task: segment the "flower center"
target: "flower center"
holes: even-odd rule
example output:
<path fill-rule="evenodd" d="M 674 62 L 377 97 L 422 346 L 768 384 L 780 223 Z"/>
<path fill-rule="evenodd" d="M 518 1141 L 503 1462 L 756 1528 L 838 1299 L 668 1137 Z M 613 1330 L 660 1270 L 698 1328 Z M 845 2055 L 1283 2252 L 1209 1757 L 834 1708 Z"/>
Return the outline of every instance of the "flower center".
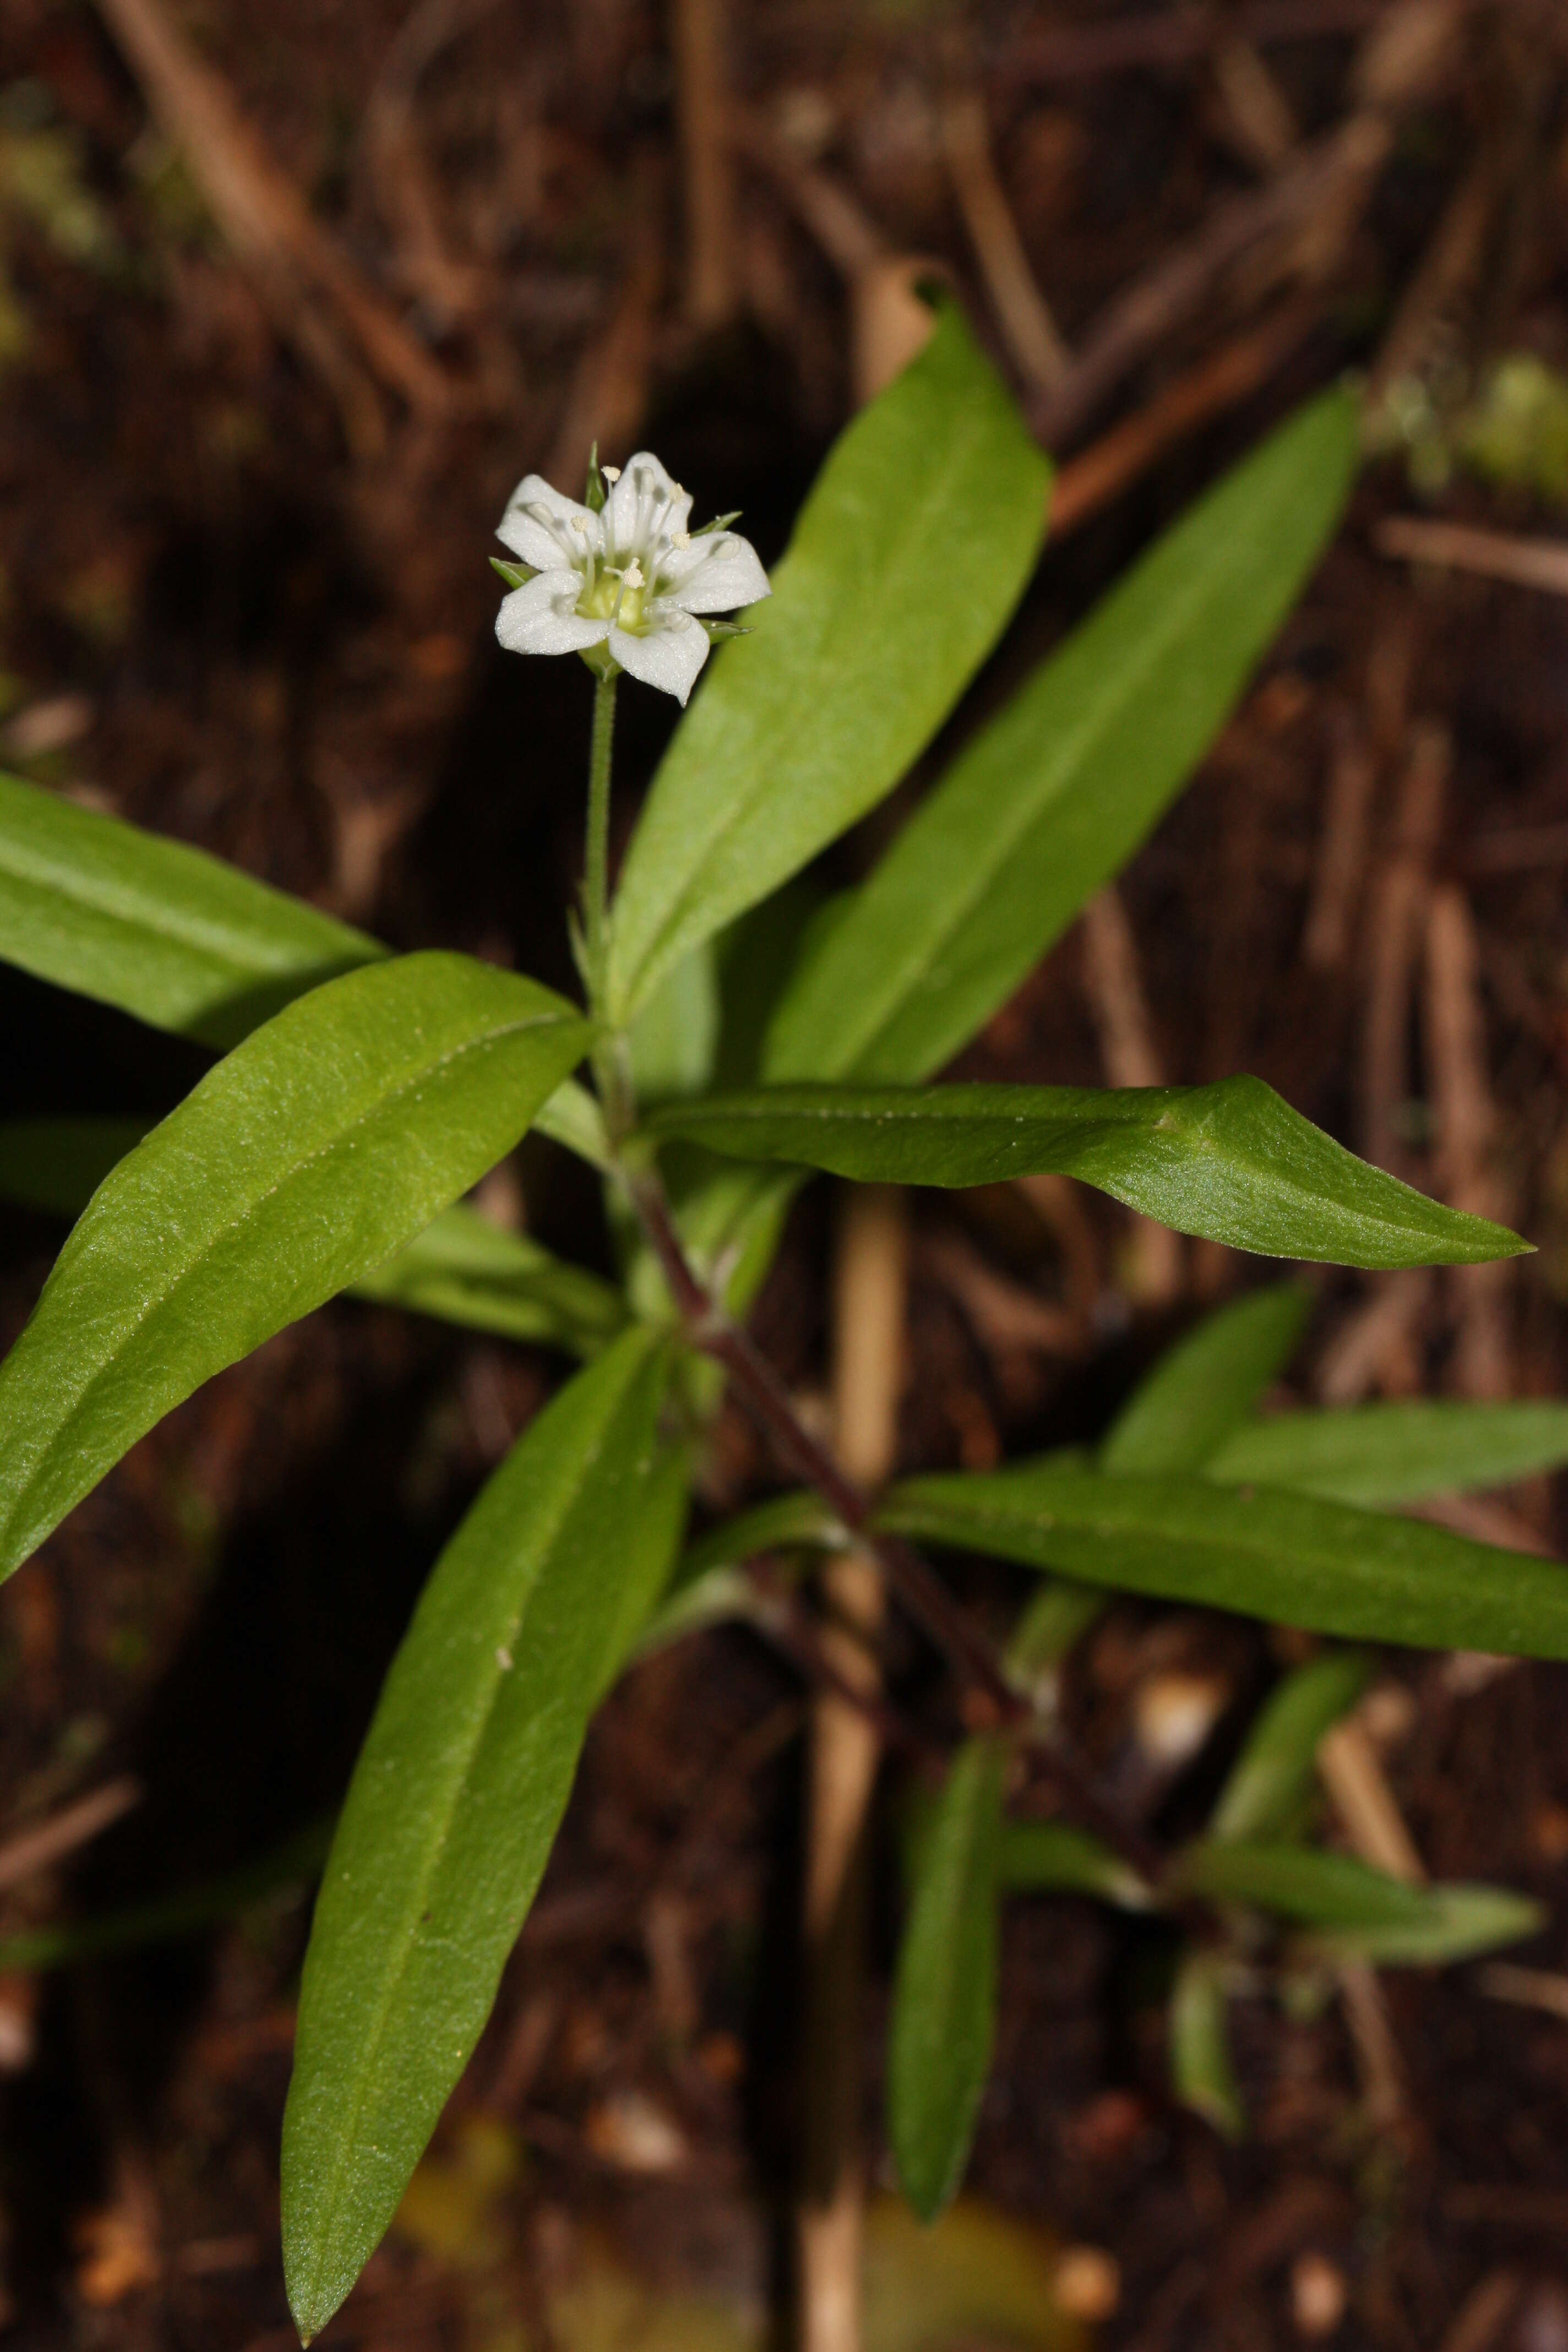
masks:
<path fill-rule="evenodd" d="M 602 565 L 591 576 L 577 602 L 576 612 L 585 617 L 610 621 L 633 635 L 646 632 L 646 608 L 652 588 L 638 560 L 635 556 L 620 566 Z"/>

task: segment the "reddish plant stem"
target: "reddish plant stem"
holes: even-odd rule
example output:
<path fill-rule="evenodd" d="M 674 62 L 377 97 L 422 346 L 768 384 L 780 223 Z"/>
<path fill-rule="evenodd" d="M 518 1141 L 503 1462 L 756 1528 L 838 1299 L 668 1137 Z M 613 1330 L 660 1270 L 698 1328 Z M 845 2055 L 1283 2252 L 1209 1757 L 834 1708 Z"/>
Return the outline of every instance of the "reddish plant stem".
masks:
<path fill-rule="evenodd" d="M 1032 1716 L 1027 1703 L 1011 1685 L 987 1643 L 970 1623 L 933 1571 L 901 1538 L 874 1529 L 869 1501 L 800 1422 L 782 1381 L 742 1328 L 725 1315 L 689 1266 L 661 1189 L 653 1181 L 640 1177 L 633 1181 L 633 1201 L 694 1344 L 726 1369 L 746 1404 L 773 1440 L 783 1461 L 826 1500 L 846 1528 L 871 1549 L 888 1574 L 890 1586 L 964 1677 L 978 1720 L 973 1729 L 1020 1728 Z"/>
<path fill-rule="evenodd" d="M 649 1171 L 627 1178 L 633 1205 L 662 1269 L 690 1342 L 727 1370 L 742 1402 L 773 1440 L 784 1463 L 825 1497 L 844 1526 L 873 1552 L 888 1578 L 889 1589 L 947 1657 L 965 1685 L 965 1716 L 971 1731 L 1019 1733 L 1028 1738 L 1031 1753 L 1086 1826 L 1105 1840 L 1151 1885 L 1159 1884 L 1166 1866 L 1160 1848 L 1100 1790 L 1090 1768 L 1055 1730 L 1048 1730 L 1008 1677 L 990 1644 L 966 1616 L 931 1568 L 902 1538 L 875 1528 L 870 1501 L 803 1425 L 777 1373 L 699 1278 L 686 1255 L 662 1187 Z"/>

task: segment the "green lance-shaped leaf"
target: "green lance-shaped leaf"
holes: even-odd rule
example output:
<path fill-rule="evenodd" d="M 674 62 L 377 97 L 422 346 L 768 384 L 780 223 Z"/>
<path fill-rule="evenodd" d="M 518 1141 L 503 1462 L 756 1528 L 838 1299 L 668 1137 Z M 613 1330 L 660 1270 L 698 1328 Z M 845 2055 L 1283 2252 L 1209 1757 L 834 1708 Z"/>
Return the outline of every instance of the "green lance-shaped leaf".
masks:
<path fill-rule="evenodd" d="M 1226 1961 L 1218 1951 L 1189 1947 L 1179 1962 L 1172 1990 L 1168 2026 L 1173 2089 L 1178 2100 L 1201 2116 L 1226 2138 L 1239 2139 L 1245 2134 L 1246 2121 L 1230 2054 L 1227 2012 Z"/>
<path fill-rule="evenodd" d="M 353 1286 L 354 1297 L 395 1306 L 502 1337 L 563 1348 L 581 1356 L 592 1355 L 624 1328 L 628 1313 L 619 1292 L 596 1276 L 560 1259 L 531 1238 L 500 1229 L 477 1213 L 459 1204 L 445 1211 L 384 1265 Z"/>
<path fill-rule="evenodd" d="M 901 2189 L 921 2218 L 932 2220 L 957 2189 L 967 2159 L 994 2045 L 997 1962 L 996 1858 L 1006 1751 L 995 1741 L 967 1742 L 955 1760 L 921 1845 L 920 1874 L 896 1968 L 887 2061 L 889 2129 Z"/>
<path fill-rule="evenodd" d="M 504 1337 L 551 1345 L 589 1356 L 624 1327 L 628 1314 L 621 1295 L 597 1276 L 561 1260 L 529 1237 L 506 1233 L 461 1203 L 443 1212 L 406 1246 L 353 1286 L 353 1295 Z M 147 1121 L 86 1118 L 0 1122 L 0 1197 L 50 1214 L 77 1217 L 107 1175 L 148 1132 Z"/>
<path fill-rule="evenodd" d="M 391 955 L 385 945 L 214 856 L 0 774 L 0 958 L 61 987 L 99 999 L 151 1024 L 226 1050 L 297 997 L 329 979 Z M 536 1116 L 539 1129 L 598 1168 L 608 1162 L 598 1105 L 575 1081 L 565 1080 Z"/>
<path fill-rule="evenodd" d="M 1342 1649 L 1313 1659 L 1283 1678 L 1259 1710 L 1211 1815 L 1208 1834 L 1212 1841 L 1253 1841 L 1282 1836 L 1295 1830 L 1314 1787 L 1316 1750 L 1324 1733 L 1356 1704 L 1369 1677 L 1373 1660 L 1366 1652 Z"/>
<path fill-rule="evenodd" d="M 332 2315 L 382 2234 L 488 2015 L 502 1966 L 526 1916 L 567 1801 L 592 1703 L 602 1685 L 623 1612 L 627 1554 L 635 1540 L 666 1368 L 665 1347 L 645 1328 L 627 1332 L 552 1400 L 492 1477 L 437 1562 L 391 1670 L 350 1788 L 318 1901 L 301 1989 L 294 2072 L 284 2124 L 282 2199 L 285 2265 L 291 2309 L 307 2340 Z"/>
<path fill-rule="evenodd" d="M 643 1655 L 715 1623 L 740 1619 L 765 1625 L 770 1612 L 742 1565 L 759 1553 L 808 1551 L 841 1547 L 849 1540 L 845 1530 L 818 1495 L 802 1490 L 780 1496 L 713 1528 L 688 1550 L 642 1632 L 637 1653 Z"/>
<path fill-rule="evenodd" d="M 1209 1475 L 1229 1484 L 1261 1483 L 1362 1506 L 1394 1506 L 1438 1495 L 1500 1486 L 1568 1464 L 1568 1405 L 1546 1401 L 1488 1403 L 1434 1401 L 1398 1402 L 1289 1414 L 1235 1429 L 1205 1465 Z"/>
<path fill-rule="evenodd" d="M 1201 1087 L 1110 1089 L 972 1085 L 902 1089 L 775 1087 L 666 1107 L 647 1123 L 651 1135 L 681 1137 L 744 1160 L 781 1160 L 861 1181 L 952 1187 L 977 1185 L 1047 1171 L 1073 1175 L 1173 1228 L 1262 1254 L 1370 1267 L 1475 1262 L 1518 1255 L 1530 1246 L 1504 1227 L 1444 1207 L 1350 1154 L 1256 1078 L 1238 1076 Z"/>
<path fill-rule="evenodd" d="M 1431 1890 L 1405 1883 L 1352 1856 L 1291 1843 L 1225 1841 L 1191 1845 L 1178 1859 L 1172 1876 L 1178 1887 L 1220 1903 L 1243 1906 L 1304 1926 L 1358 1930 L 1409 1929 L 1426 1919 Z"/>
<path fill-rule="evenodd" d="M 540 1105 L 586 1048 L 588 1026 L 564 1002 L 531 982 L 460 956 L 434 952 L 376 964 L 325 984 L 287 1008 L 233 1051 L 107 1178 L 68 1238 L 29 1323 L 0 1370 L 0 1572 L 15 1568 L 145 1431 L 206 1379 L 382 1263 L 514 1146 Z"/>
<path fill-rule="evenodd" d="M 1294 1948 L 1300 1957 L 1321 1960 L 1359 1959 L 1387 1967 L 1439 1967 L 1463 1961 L 1541 1932 L 1550 1916 L 1542 1906 L 1511 1890 L 1483 1884 L 1452 1882 L 1415 1890 L 1423 1897 L 1421 1916 L 1407 1920 L 1318 1928 L 1297 1937 Z"/>
<path fill-rule="evenodd" d="M 595 1704 L 608 1691 L 624 1667 L 648 1648 L 661 1645 L 646 1641 L 678 1559 L 689 1506 L 693 1454 L 689 1444 L 670 1444 L 650 1459 L 645 1473 L 634 1527 L 621 1566 L 619 1604 L 611 1628 Z"/>
<path fill-rule="evenodd" d="M 751 634 L 724 647 L 659 769 L 626 856 L 613 911 L 609 997 L 614 1019 L 626 1023 L 675 963 L 744 909 L 764 898 L 886 794 L 929 741 L 1005 625 L 1033 564 L 1043 534 L 1048 468 L 1002 384 L 950 306 L 921 355 L 851 423 L 828 457 L 773 580 L 773 596 L 748 614 Z"/>
<path fill-rule="evenodd" d="M 1355 1639 L 1557 1658 L 1568 1657 L 1568 1570 L 1559 1563 L 1475 1543 L 1439 1527 L 1272 1490 L 1227 1489 L 1200 1477 L 1105 1475 L 1069 1457 L 1050 1457 L 995 1473 L 942 1475 L 906 1481 L 891 1489 L 878 1513 L 881 1526 L 919 1538 L 1056 1570 L 1087 1583 L 1237 1612 L 1274 1622 Z"/>
<path fill-rule="evenodd" d="M 1311 1307 L 1308 1292 L 1295 1285 L 1279 1285 L 1252 1294 L 1211 1315 L 1160 1360 L 1129 1401 L 1099 1449 L 1099 1466 L 1111 1472 L 1152 1473 L 1202 1468 L 1230 1432 L 1241 1423 L 1293 1353 Z"/>
<path fill-rule="evenodd" d="M 1073 1892 L 1096 1896 L 1124 1909 L 1142 1911 L 1152 1907 L 1155 1899 L 1150 1887 L 1114 1851 L 1091 1834 L 1066 1822 L 1004 1820 L 997 1845 L 997 1883 L 1010 1893 Z"/>
<path fill-rule="evenodd" d="M 905 826 L 848 910 L 809 948 L 773 1022 L 763 1074 L 773 1079 L 915 1082 L 937 1071 L 998 1010 L 1094 892 L 1131 856 L 1215 737 L 1332 531 L 1357 466 L 1356 404 L 1338 392 L 1310 404 L 1263 444 L 1167 533 L 963 751 Z"/>
<path fill-rule="evenodd" d="M 150 1024 L 226 1049 L 296 996 L 330 978 L 388 955 L 381 943 L 212 856 L 10 777 L 0 776 L 0 956 L 47 981 L 111 1004 Z"/>

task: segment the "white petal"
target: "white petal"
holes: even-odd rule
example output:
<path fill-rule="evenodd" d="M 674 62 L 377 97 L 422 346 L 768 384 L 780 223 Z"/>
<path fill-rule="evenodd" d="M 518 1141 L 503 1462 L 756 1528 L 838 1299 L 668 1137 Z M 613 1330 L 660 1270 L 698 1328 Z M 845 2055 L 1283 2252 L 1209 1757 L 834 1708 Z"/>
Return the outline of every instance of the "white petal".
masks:
<path fill-rule="evenodd" d="M 643 635 L 635 635 L 616 626 L 609 630 L 609 649 L 614 658 L 632 676 L 675 697 L 683 706 L 710 651 L 708 636 L 697 622 L 681 614 L 676 613 L 661 618 Z"/>
<path fill-rule="evenodd" d="M 605 543 L 611 562 L 622 563 L 633 555 L 647 555 L 659 539 L 671 539 L 687 529 L 691 507 L 690 496 L 677 484 L 656 456 L 641 450 L 630 457 L 610 492 L 603 516 Z"/>
<path fill-rule="evenodd" d="M 538 474 L 530 474 L 514 488 L 496 533 L 522 560 L 542 572 L 582 562 L 590 551 L 598 555 L 603 544 L 599 520 L 591 510 L 558 492 Z"/>
<path fill-rule="evenodd" d="M 576 572 L 558 570 L 542 572 L 503 600 L 497 616 L 496 634 L 503 646 L 515 652 L 531 654 L 559 654 L 575 651 L 602 641 L 607 634 L 607 622 L 577 614 L 574 608 L 583 584 Z"/>
<path fill-rule="evenodd" d="M 724 532 L 694 541 L 689 548 L 678 550 L 660 565 L 660 596 L 689 613 L 719 613 L 748 605 L 772 594 L 766 574 L 750 542 L 737 534 Z"/>

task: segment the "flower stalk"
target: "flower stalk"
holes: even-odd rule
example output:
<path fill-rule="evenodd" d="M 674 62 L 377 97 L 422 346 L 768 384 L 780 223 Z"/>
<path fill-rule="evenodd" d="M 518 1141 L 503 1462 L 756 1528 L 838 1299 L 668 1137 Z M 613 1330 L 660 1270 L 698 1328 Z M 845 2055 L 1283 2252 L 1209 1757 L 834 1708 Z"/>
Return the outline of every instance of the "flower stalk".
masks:
<path fill-rule="evenodd" d="M 617 671 L 595 676 L 590 753 L 584 892 L 584 980 L 590 1013 L 597 1019 L 604 1016 L 608 947 L 607 930 L 608 865 L 611 775 Z"/>

